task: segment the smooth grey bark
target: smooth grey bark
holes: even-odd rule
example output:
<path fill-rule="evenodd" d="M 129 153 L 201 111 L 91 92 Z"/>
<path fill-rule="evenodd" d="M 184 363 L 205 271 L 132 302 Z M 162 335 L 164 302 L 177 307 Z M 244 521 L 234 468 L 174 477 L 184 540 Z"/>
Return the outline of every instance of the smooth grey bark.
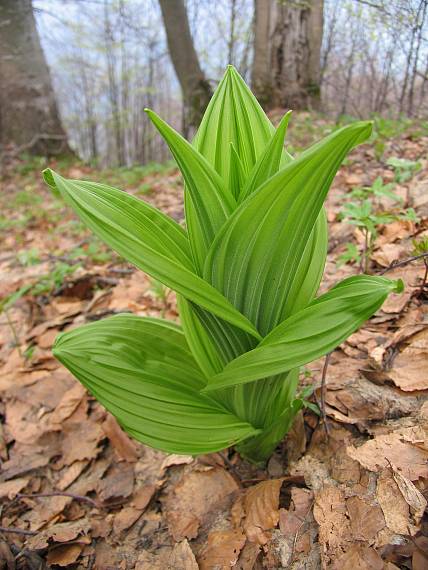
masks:
<path fill-rule="evenodd" d="M 269 109 L 277 106 L 295 109 L 319 109 L 321 101 L 320 94 L 321 70 L 321 49 L 323 29 L 323 0 L 255 0 L 255 32 L 252 82 L 253 90 L 265 108 Z"/>
<path fill-rule="evenodd" d="M 184 114 L 184 131 L 188 130 L 189 126 L 198 126 L 212 94 L 211 88 L 200 66 L 191 35 L 186 9 L 183 0 L 159 0 L 166 33 L 169 51 L 183 94 Z"/>
<path fill-rule="evenodd" d="M 0 0 L 0 147 L 4 149 L 9 147 L 36 154 L 45 156 L 71 153 L 67 143 L 66 135 L 60 120 L 51 81 L 49 70 L 41 47 L 34 16 L 31 0 Z"/>

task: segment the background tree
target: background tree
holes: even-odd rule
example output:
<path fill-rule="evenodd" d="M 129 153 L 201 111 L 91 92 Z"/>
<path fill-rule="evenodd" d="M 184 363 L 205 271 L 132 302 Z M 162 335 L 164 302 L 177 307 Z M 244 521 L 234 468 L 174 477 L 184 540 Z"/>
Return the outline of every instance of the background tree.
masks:
<path fill-rule="evenodd" d="M 254 91 L 265 108 L 281 107 L 297 109 L 318 109 L 320 104 L 321 52 L 323 29 L 323 0 L 255 0 L 255 30 L 252 81 Z"/>
<path fill-rule="evenodd" d="M 40 43 L 33 13 L 31 0 L 0 0 L 0 128 L 0 146 L 14 145 L 28 152 L 41 155 L 64 154 L 71 152 L 67 143 L 66 135 L 61 124 L 53 90 L 49 70 Z"/>
<path fill-rule="evenodd" d="M 183 115 L 184 131 L 186 132 L 190 125 L 197 126 L 208 103 L 212 93 L 211 88 L 200 66 L 191 34 L 186 10 L 183 0 L 159 0 L 166 32 L 169 51 L 183 94 Z"/>

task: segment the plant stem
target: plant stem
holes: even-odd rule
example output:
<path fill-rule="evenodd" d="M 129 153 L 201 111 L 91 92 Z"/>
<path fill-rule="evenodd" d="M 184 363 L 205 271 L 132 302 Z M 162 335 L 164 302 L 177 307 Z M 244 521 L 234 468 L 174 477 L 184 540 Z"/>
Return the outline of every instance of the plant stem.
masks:
<path fill-rule="evenodd" d="M 423 278 L 419 292 L 419 296 L 422 297 L 423 297 L 426 284 L 428 276 L 428 262 L 427 258 L 423 258 L 423 261 L 425 266 L 425 270 Z"/>
<path fill-rule="evenodd" d="M 11 320 L 7 309 L 3 309 L 6 316 L 7 321 L 12 333 L 14 340 L 15 345 L 18 350 L 19 356 L 22 357 L 23 355 L 20 347 L 20 343 L 18 335 L 12 320 Z"/>

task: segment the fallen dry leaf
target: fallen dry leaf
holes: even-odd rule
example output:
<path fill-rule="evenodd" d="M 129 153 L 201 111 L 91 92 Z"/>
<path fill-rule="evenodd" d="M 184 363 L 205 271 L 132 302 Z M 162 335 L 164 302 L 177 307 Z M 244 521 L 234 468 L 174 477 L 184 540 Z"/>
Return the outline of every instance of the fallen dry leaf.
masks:
<path fill-rule="evenodd" d="M 239 529 L 232 529 L 221 531 L 212 531 L 208 536 L 207 542 L 205 543 L 198 556 L 198 561 L 200 570 L 210 570 L 217 568 L 220 570 L 234 567 L 239 557 L 241 551 L 246 541 L 245 534 Z"/>
<path fill-rule="evenodd" d="M 13 499 L 17 493 L 21 492 L 27 485 L 29 481 L 29 478 L 18 478 L 0 483 L 0 498 L 4 498 Z"/>
<path fill-rule="evenodd" d="M 134 470 L 132 464 L 122 462 L 119 464 L 114 464 L 103 479 L 99 482 L 98 487 L 99 498 L 106 503 L 120 501 L 127 498 L 132 494 L 134 487 Z"/>
<path fill-rule="evenodd" d="M 275 479 L 262 482 L 248 489 L 245 494 L 242 501 L 243 512 L 244 518 L 242 524 L 243 529 L 249 540 L 262 545 L 267 543 L 269 539 L 269 530 L 275 528 L 279 521 L 279 493 L 284 479 Z"/>
<path fill-rule="evenodd" d="M 387 527 L 394 533 L 406 535 L 410 532 L 415 533 L 417 529 L 411 524 L 410 517 L 410 511 L 409 507 L 389 469 L 384 469 L 380 475 L 377 482 L 376 497 L 384 515 Z"/>
<path fill-rule="evenodd" d="M 428 390 L 428 329 L 425 329 L 413 336 L 409 345 L 400 353 L 396 357 L 393 362 L 392 368 L 388 371 L 388 375 L 393 381 L 396 386 L 405 391 L 424 390 Z"/>
<path fill-rule="evenodd" d="M 107 414 L 106 420 L 102 423 L 102 428 L 106 436 L 107 436 L 120 459 L 130 462 L 134 462 L 138 460 L 137 445 L 134 441 L 130 439 L 124 431 L 120 427 L 117 421 L 111 414 Z"/>
<path fill-rule="evenodd" d="M 57 547 L 50 549 L 47 556 L 47 562 L 51 565 L 57 565 L 61 567 L 65 567 L 70 565 L 77 561 L 82 551 L 84 546 L 80 544 L 74 543 L 76 544 L 61 545 Z"/>
<path fill-rule="evenodd" d="M 199 569 L 195 556 L 187 540 L 185 538 L 183 541 L 175 545 L 172 551 L 168 561 L 168 569 L 197 570 Z"/>
<path fill-rule="evenodd" d="M 352 536 L 355 541 L 363 541 L 369 544 L 374 544 L 376 535 L 385 527 L 385 519 L 382 510 L 378 504 L 371 500 L 358 496 L 354 496 L 346 499 L 346 505 L 350 523 L 350 527 Z"/>
<path fill-rule="evenodd" d="M 372 471 L 380 471 L 391 464 L 399 470 L 401 474 L 412 481 L 414 481 L 421 477 L 428 478 L 428 450 L 426 446 L 428 442 L 426 427 L 421 426 L 417 428 L 406 428 L 383 435 L 379 435 L 358 447 L 352 445 L 347 447 L 347 452 L 350 457 L 356 460 L 364 467 Z"/>
<path fill-rule="evenodd" d="M 46 548 L 50 542 L 59 543 L 63 543 L 73 541 L 79 537 L 85 537 L 89 530 L 90 526 L 87 520 L 82 519 L 77 521 L 56 524 L 42 531 L 36 535 L 30 537 L 27 541 L 27 547 L 34 550 Z"/>
<path fill-rule="evenodd" d="M 238 485 L 228 472 L 220 468 L 209 468 L 209 470 L 184 472 L 178 483 L 174 486 L 165 499 L 165 505 L 169 530 L 176 541 L 180 541 L 186 538 L 193 538 L 197 536 L 199 527 L 209 514 L 212 509 L 218 508 L 227 501 L 231 494 L 238 490 Z"/>
<path fill-rule="evenodd" d="M 398 471 L 392 468 L 392 474 L 395 481 L 403 496 L 410 508 L 410 511 L 412 515 L 414 524 L 418 525 L 420 522 L 427 506 L 427 502 L 422 494 L 409 479 L 405 477 Z"/>
<path fill-rule="evenodd" d="M 355 543 L 351 545 L 343 555 L 339 556 L 331 566 L 332 570 L 385 570 L 384 564 L 382 559 L 375 549 L 367 545 Z"/>

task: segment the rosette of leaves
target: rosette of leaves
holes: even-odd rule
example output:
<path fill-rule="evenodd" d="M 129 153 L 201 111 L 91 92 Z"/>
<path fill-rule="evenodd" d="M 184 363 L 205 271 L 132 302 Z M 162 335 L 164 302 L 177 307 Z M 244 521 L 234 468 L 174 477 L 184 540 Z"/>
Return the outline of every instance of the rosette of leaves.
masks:
<path fill-rule="evenodd" d="M 347 152 L 370 136 L 371 123 L 354 122 L 315 144 L 295 159 L 283 148 L 289 113 L 275 129 L 238 73 L 229 66 L 211 101 L 192 145 L 151 110 L 146 112 L 169 146 L 185 181 L 185 228 L 145 202 L 104 184 L 66 179 L 48 169 L 44 174 L 46 182 L 57 191 L 95 234 L 130 262 L 177 293 L 181 324 L 158 319 L 122 314 L 80 327 L 59 335 L 53 350 L 55 355 L 117 419 L 123 428 L 138 441 L 168 452 L 194 455 L 213 452 L 235 445 L 242 455 L 257 463 L 266 460 L 290 427 L 295 416 L 305 402 L 297 394 L 299 367 L 331 351 L 379 309 L 389 293 L 399 289 L 401 285 L 384 278 L 361 275 L 346 279 L 323 295 L 316 296 L 327 256 L 327 228 L 323 203 L 335 174 Z"/>

